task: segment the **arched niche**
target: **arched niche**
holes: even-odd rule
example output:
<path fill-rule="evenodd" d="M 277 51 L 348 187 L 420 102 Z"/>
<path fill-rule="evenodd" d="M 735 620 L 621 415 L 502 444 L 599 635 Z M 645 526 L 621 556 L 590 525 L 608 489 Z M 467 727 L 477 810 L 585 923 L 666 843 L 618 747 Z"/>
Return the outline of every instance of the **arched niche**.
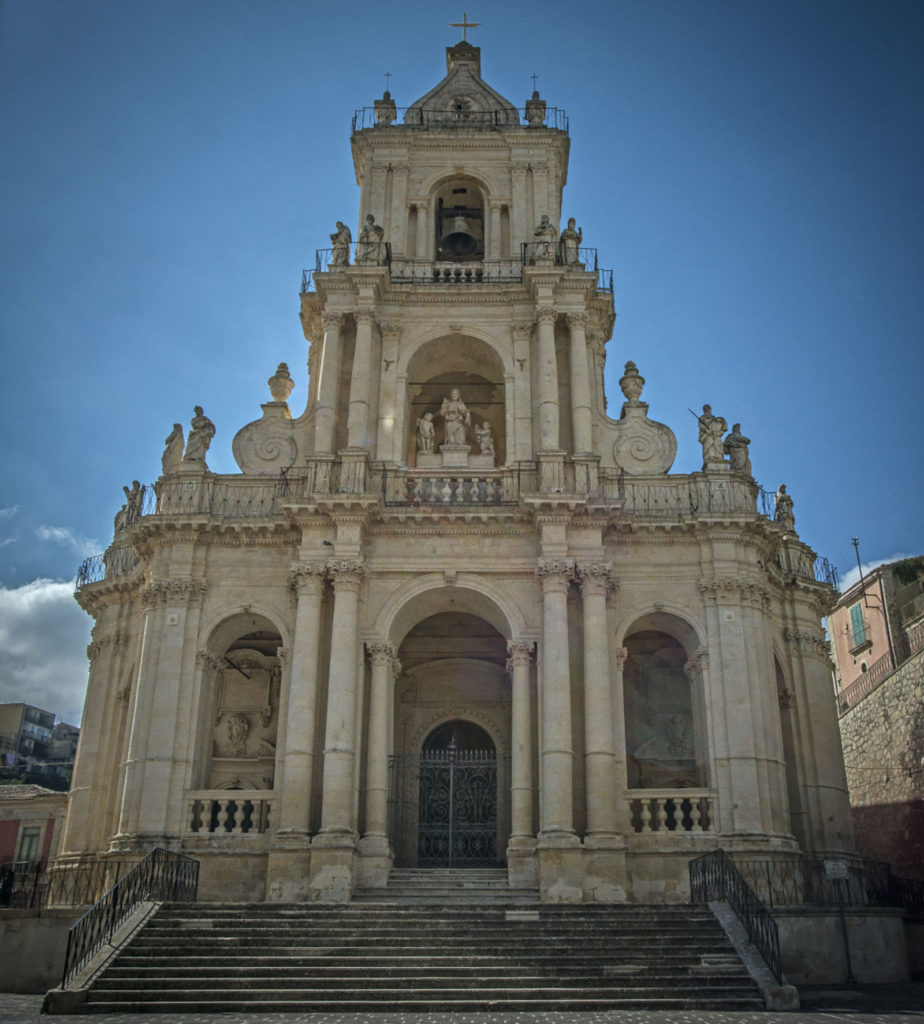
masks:
<path fill-rule="evenodd" d="M 214 631 L 208 648 L 217 666 L 212 674 L 212 691 L 206 704 L 211 710 L 204 732 L 208 753 L 208 769 L 205 784 L 210 789 L 273 789 L 278 728 L 281 669 L 278 652 L 282 645 L 281 635 L 270 621 L 259 615 L 243 613 L 222 622 Z"/>
<path fill-rule="evenodd" d="M 675 633 L 684 631 L 684 624 L 677 622 L 673 630 L 667 632 L 662 619 L 661 628 L 651 628 L 651 622 L 639 622 L 626 637 L 624 643 L 627 653 L 623 674 L 628 785 L 632 789 L 671 789 L 699 787 L 705 785 L 704 736 L 701 721 L 699 694 L 693 690 L 698 676 L 686 648 Z"/>
<path fill-rule="evenodd" d="M 434 428 L 434 451 L 438 452 L 445 439 L 445 428 L 440 410 L 444 400 L 454 388 L 459 390 L 461 398 L 469 412 L 471 421 L 466 427 L 465 436 L 473 454 L 481 452 L 474 428 L 487 422 L 493 437 L 496 467 L 506 464 L 506 429 L 504 369 L 501 359 L 490 345 L 477 338 L 461 335 L 453 335 L 430 341 L 417 350 L 408 363 L 405 421 L 408 425 L 406 441 L 408 465 L 417 466 L 417 421 L 428 413 L 432 417 Z"/>
<path fill-rule="evenodd" d="M 483 261 L 485 254 L 485 195 L 482 187 L 472 177 L 460 174 L 444 179 L 435 186 L 432 193 L 432 208 L 434 212 L 434 251 L 437 260 L 453 262 L 470 262 Z"/>

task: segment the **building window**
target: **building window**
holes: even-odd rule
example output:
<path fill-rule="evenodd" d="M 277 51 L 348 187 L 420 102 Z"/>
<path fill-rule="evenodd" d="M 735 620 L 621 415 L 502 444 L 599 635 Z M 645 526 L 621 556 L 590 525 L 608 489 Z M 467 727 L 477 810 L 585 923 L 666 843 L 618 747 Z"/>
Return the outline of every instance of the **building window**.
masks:
<path fill-rule="evenodd" d="M 20 834 L 19 853 L 17 860 L 21 863 L 34 863 L 38 858 L 39 844 L 41 829 L 39 826 L 29 826 L 22 829 Z"/>
<path fill-rule="evenodd" d="M 868 639 L 867 632 L 867 626 L 864 620 L 862 606 L 858 603 L 850 608 L 850 613 L 851 623 L 849 640 L 851 649 L 857 648 L 866 643 Z"/>

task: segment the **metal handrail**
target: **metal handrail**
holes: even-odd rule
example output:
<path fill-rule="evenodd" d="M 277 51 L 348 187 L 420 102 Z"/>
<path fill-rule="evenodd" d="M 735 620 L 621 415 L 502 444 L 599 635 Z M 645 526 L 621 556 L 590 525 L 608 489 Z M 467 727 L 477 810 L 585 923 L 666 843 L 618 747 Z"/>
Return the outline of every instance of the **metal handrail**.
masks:
<path fill-rule="evenodd" d="M 192 858 L 156 847 L 131 869 L 96 902 L 69 930 L 61 987 L 66 988 L 84 966 L 106 945 L 110 943 L 115 932 L 143 902 L 150 899 L 186 902 L 194 902 L 197 894 L 199 862 Z"/>
<path fill-rule="evenodd" d="M 750 941 L 757 947 L 777 981 L 782 984 L 782 975 L 778 928 L 774 918 L 753 891 L 737 868 L 734 862 L 724 849 L 719 849 L 689 862 L 691 901 L 704 903 L 722 899 L 728 902 L 747 931 Z"/>

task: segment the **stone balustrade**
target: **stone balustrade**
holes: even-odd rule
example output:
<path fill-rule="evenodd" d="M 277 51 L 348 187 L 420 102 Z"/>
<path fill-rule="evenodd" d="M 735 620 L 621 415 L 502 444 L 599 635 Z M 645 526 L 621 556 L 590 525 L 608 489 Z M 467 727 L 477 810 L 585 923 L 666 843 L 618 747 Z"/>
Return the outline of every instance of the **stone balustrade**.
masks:
<path fill-rule="evenodd" d="M 261 834 L 269 831 L 274 813 L 275 799 L 272 791 L 262 790 L 201 790 L 187 793 L 187 831 L 194 834 Z"/>
<path fill-rule="evenodd" d="M 711 832 L 717 830 L 716 813 L 716 791 L 704 789 L 647 789 L 631 791 L 628 798 L 629 814 L 632 827 L 636 833 L 669 832 Z"/>

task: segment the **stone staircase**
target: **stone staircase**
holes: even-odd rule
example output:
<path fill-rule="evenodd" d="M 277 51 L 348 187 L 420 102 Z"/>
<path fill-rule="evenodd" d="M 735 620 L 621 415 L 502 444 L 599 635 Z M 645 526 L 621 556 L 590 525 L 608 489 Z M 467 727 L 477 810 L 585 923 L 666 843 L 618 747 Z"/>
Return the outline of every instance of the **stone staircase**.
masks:
<path fill-rule="evenodd" d="M 764 1002 L 713 915 L 703 906 L 581 905 L 539 905 L 535 893 L 507 890 L 505 872 L 396 871 L 388 889 L 362 891 L 351 905 L 285 904 L 165 904 L 96 981 L 80 1011 L 93 1013 L 194 1012 L 349 1012 L 524 1011 L 634 1009 L 763 1010 Z"/>

